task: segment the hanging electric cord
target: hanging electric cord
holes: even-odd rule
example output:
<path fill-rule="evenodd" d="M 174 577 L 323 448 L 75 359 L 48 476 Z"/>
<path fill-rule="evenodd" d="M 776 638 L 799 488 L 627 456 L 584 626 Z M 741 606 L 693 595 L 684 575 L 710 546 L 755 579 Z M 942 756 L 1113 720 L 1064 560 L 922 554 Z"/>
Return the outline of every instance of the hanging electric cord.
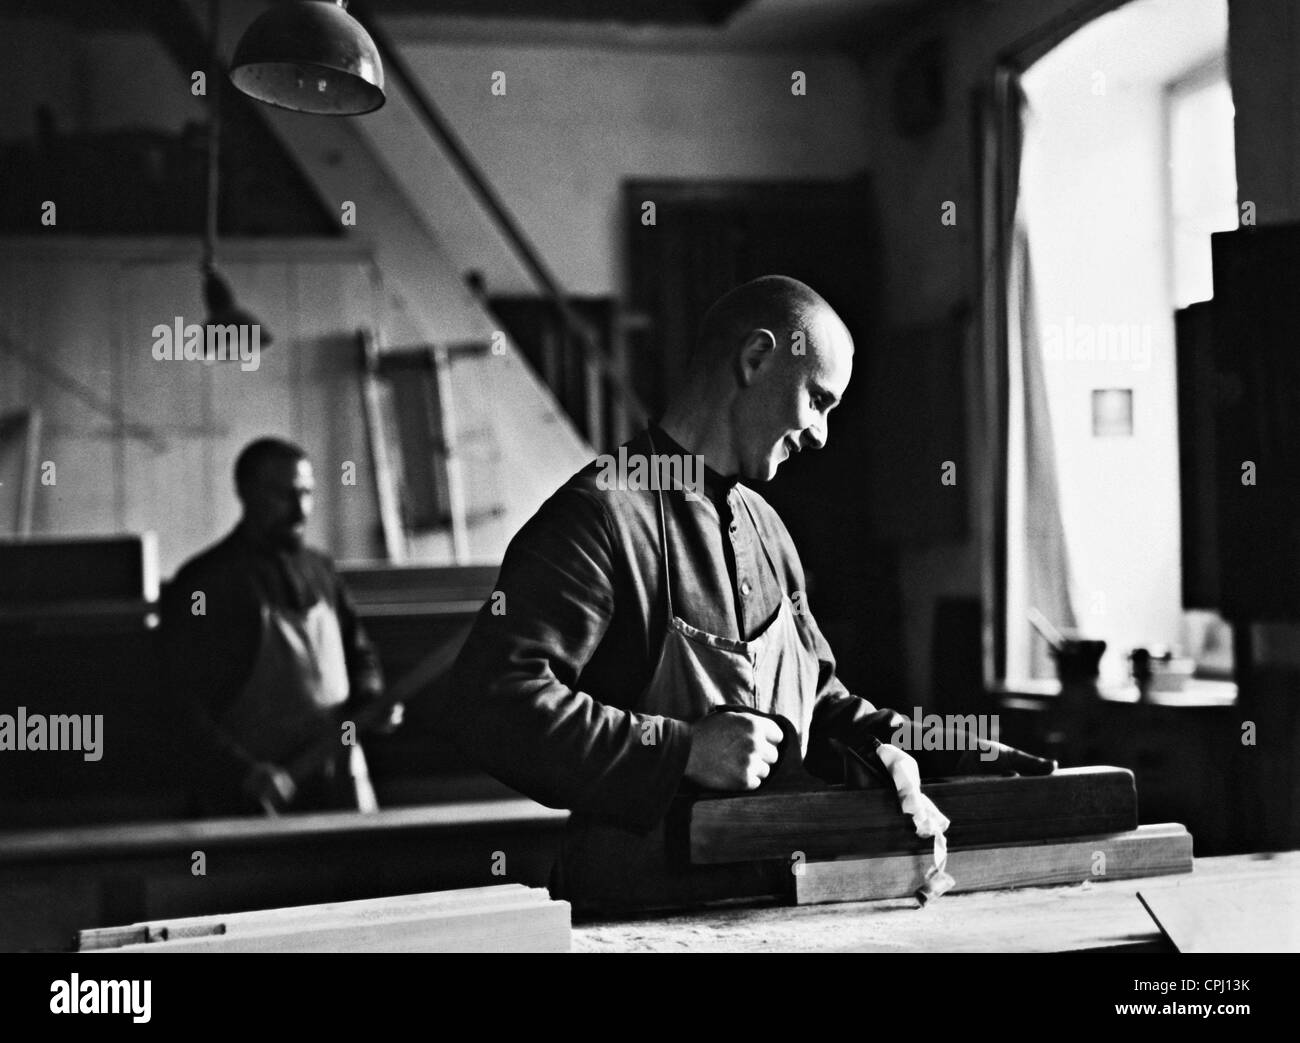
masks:
<path fill-rule="evenodd" d="M 207 85 L 210 113 L 210 121 L 207 142 L 207 185 L 202 264 L 203 292 L 208 326 L 258 326 L 261 346 L 271 345 L 273 338 L 269 330 L 236 304 L 233 292 L 216 268 L 216 249 L 219 219 L 221 94 L 223 71 L 218 52 L 220 0 L 208 0 L 208 33 L 211 61 Z"/>

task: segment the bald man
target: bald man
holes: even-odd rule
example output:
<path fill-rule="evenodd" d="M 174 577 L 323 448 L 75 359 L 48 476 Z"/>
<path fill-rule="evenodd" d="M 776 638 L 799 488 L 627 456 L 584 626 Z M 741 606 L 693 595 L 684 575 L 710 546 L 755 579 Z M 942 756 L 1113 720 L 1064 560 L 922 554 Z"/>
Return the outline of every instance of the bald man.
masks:
<path fill-rule="evenodd" d="M 685 905 L 716 898 L 780 892 L 783 866 L 691 867 L 668 844 L 677 833 L 665 824 L 676 797 L 697 789 L 744 792 L 761 786 L 777 764 L 802 758 L 806 769 L 832 782 L 841 780 L 844 746 L 874 755 L 898 718 L 849 693 L 836 677 L 834 657 L 810 613 L 799 556 L 780 517 L 745 481 L 767 482 L 792 455 L 827 444 L 829 418 L 852 378 L 854 346 L 849 330 L 819 294 L 794 279 L 769 275 L 725 294 L 706 314 L 685 383 L 659 423 L 569 479 L 519 532 L 506 552 L 496 589 L 505 595 L 481 611 L 438 708 L 444 725 L 462 749 L 496 777 L 544 804 L 573 811 L 551 890 L 585 912 Z"/>

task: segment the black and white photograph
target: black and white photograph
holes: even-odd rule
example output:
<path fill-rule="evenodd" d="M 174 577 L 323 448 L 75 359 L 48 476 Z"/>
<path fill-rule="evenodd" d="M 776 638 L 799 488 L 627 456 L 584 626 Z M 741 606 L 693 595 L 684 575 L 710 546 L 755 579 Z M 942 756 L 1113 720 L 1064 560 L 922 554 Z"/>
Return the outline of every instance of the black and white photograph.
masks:
<path fill-rule="evenodd" d="M 17 974 L 0 988 L 4 1009 L 36 1026 L 197 1025 L 197 1002 L 321 973 L 375 984 L 421 974 L 423 954 L 876 953 L 860 971 L 907 992 L 934 975 L 1005 1014 L 1111 1026 L 1161 1017 L 1226 1025 L 1285 1008 L 1262 974 L 1300 944 L 1300 0 L 0 0 L 0 951 Z M 235 954 L 196 977 L 179 953 Z M 1061 976 L 1042 953 L 1094 955 Z M 1012 1004 L 986 976 L 1029 994 Z"/>

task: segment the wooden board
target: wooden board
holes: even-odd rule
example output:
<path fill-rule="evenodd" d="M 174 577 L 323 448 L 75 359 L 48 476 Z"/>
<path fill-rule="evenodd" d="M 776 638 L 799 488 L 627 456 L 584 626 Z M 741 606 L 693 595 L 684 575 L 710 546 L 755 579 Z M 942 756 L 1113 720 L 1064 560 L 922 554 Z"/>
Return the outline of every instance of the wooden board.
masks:
<path fill-rule="evenodd" d="M 483 831 L 522 827 L 555 831 L 562 829 L 570 814 L 566 811 L 548 808 L 526 798 L 471 801 L 385 809 L 371 815 L 359 816 L 352 812 L 297 813 L 272 819 L 252 816 L 97 826 L 76 826 L 58 829 L 0 832 L 0 864 L 119 858 L 145 853 L 187 857 L 191 849 L 262 847 L 276 850 L 292 839 L 321 848 L 337 837 L 345 845 L 376 844 L 379 836 L 408 837 L 423 833 L 454 833 L 472 829 Z"/>
<path fill-rule="evenodd" d="M 949 849 L 947 870 L 956 880 L 952 893 L 1102 881 L 1190 873 L 1193 867 L 1193 838 L 1181 824 L 1144 825 L 1134 831 L 1062 841 L 993 847 Z M 796 905 L 830 902 L 865 901 L 910 897 L 920 888 L 933 862 L 929 853 L 807 862 L 793 873 Z"/>
<path fill-rule="evenodd" d="M 447 804 L 388 808 L 371 815 L 333 812 L 193 821 L 149 822 L 0 832 L 0 950 L 49 949 L 67 952 L 78 930 L 89 926 L 231 913 L 235 911 L 340 901 L 514 882 L 540 887 L 547 883 L 568 814 L 522 799 L 486 799 Z M 205 855 L 206 875 L 193 875 L 195 852 Z"/>
<path fill-rule="evenodd" d="M 219 934 L 231 936 L 275 929 L 281 930 L 314 922 L 349 923 L 412 916 L 427 912 L 496 904 L 534 905 L 538 900 L 539 890 L 512 883 L 487 887 L 465 888 L 343 902 L 323 903 L 211 915 L 169 918 L 114 927 L 88 929 L 77 932 L 77 951 L 85 952 L 137 944 L 154 943 Z"/>
<path fill-rule="evenodd" d="M 79 950 L 101 952 L 415 952 L 527 951 L 566 952 L 570 947 L 570 910 L 567 902 L 552 901 L 544 890 L 509 884 L 361 901 L 284 908 L 219 916 L 188 918 L 79 932 Z"/>
<path fill-rule="evenodd" d="M 43 605 L 157 599 L 159 578 L 156 536 L 151 531 L 139 534 L 112 536 L 53 537 L 17 540 L 0 540 L 0 604 L 18 610 Z"/>
<path fill-rule="evenodd" d="M 900 812 L 895 794 L 884 789 L 856 790 L 829 788 L 823 790 L 763 793 L 698 799 L 686 812 L 691 862 L 708 864 L 776 859 L 788 861 L 799 851 L 808 859 L 926 851 L 933 842 L 916 836 L 910 820 Z M 1138 828 L 1136 789 L 1132 772 L 1122 768 L 1099 766 L 1063 769 L 1041 777 L 969 777 L 929 782 L 922 789 L 952 822 L 947 835 L 950 846 L 980 846 L 1117 833 Z"/>
<path fill-rule="evenodd" d="M 1300 867 L 1291 862 L 1290 870 L 1241 881 L 1231 887 L 1224 887 L 1213 881 L 1183 881 L 1178 888 L 1160 891 L 1144 888 L 1138 892 L 1138 897 L 1156 924 L 1180 953 L 1300 953 Z M 1266 867 L 1273 860 L 1260 859 Z M 1278 862 L 1281 871 L 1285 863 Z"/>
<path fill-rule="evenodd" d="M 578 924 L 572 933 L 575 953 L 626 952 L 951 952 L 1172 951 L 1136 896 L 1139 890 L 1147 899 L 1204 883 L 1226 894 L 1245 886 L 1295 890 L 1300 858 L 1299 850 L 1265 858 L 1250 855 L 1198 858 L 1192 875 L 1069 886 L 992 891 L 951 895 L 920 908 L 910 899 L 804 906 L 783 905 L 712 909 L 669 916 Z"/>

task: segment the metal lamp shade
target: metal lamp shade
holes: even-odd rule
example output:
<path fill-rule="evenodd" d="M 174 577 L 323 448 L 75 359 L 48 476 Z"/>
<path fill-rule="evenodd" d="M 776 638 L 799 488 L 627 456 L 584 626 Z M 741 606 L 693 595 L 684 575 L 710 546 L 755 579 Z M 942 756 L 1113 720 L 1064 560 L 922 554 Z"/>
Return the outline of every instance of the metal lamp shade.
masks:
<path fill-rule="evenodd" d="M 229 77 L 242 92 L 268 104 L 300 112 L 330 115 L 354 115 L 373 111 L 384 105 L 383 70 L 377 47 L 363 28 L 341 5 L 327 0 L 298 0 L 275 6 L 260 16 L 245 32 L 236 49 Z"/>

